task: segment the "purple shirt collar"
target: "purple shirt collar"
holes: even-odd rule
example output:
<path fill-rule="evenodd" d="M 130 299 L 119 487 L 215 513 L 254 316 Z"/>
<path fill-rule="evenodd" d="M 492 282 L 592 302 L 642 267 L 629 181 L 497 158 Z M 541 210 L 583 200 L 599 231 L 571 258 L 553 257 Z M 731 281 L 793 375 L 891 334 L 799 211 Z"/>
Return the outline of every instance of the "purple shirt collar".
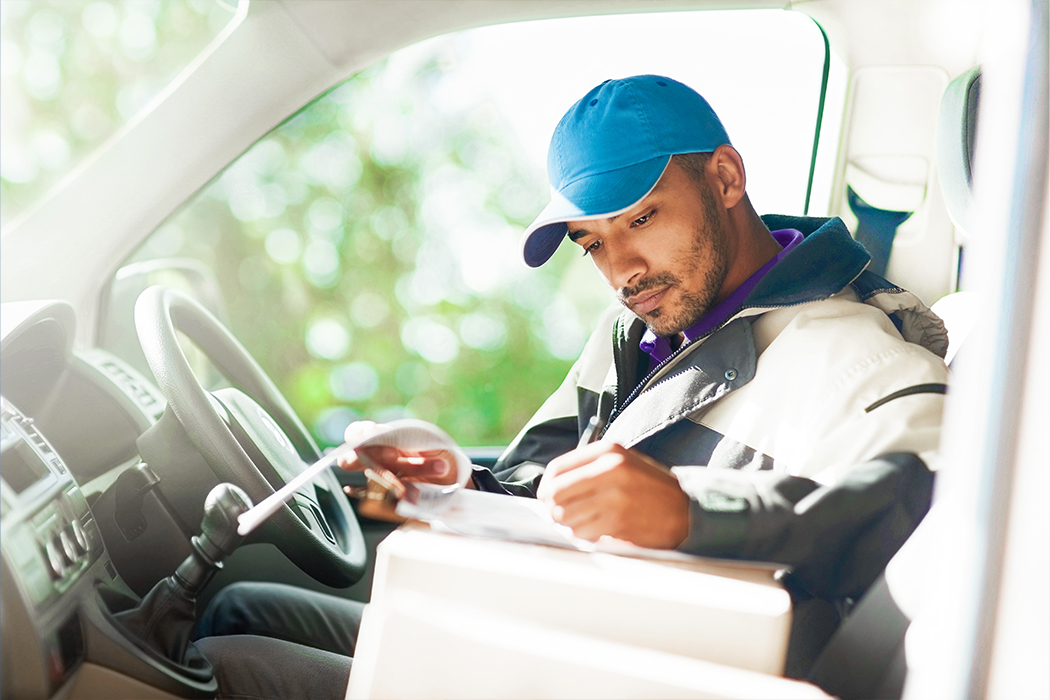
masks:
<path fill-rule="evenodd" d="M 684 345 L 704 336 L 709 333 L 732 316 L 761 279 L 793 248 L 803 240 L 803 235 L 796 229 L 784 229 L 771 232 L 773 237 L 782 248 L 781 252 L 764 265 L 724 299 L 711 308 L 693 325 L 683 331 Z M 651 367 L 655 367 L 673 354 L 671 346 L 666 338 L 655 334 L 647 328 L 639 344 L 640 349 L 650 355 L 652 359 Z"/>

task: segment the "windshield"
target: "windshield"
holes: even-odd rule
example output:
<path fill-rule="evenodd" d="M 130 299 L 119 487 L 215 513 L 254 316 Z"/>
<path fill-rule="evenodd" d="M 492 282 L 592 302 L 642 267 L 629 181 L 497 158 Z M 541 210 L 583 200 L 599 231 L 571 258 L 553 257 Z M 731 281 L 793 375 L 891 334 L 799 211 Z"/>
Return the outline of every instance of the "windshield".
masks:
<path fill-rule="evenodd" d="M 145 241 L 113 285 L 113 304 L 128 304 L 146 283 L 171 282 L 192 258 L 195 279 L 209 269 L 215 280 L 195 286 L 202 295 L 267 370 L 323 446 L 337 443 L 350 420 L 413 416 L 436 421 L 463 444 L 505 445 L 563 378 L 612 296 L 580 253 L 567 245 L 540 270 L 527 270 L 518 257 L 518 236 L 548 200 L 545 170 L 546 144 L 560 116 L 579 96 L 606 78 L 641 73 L 668 74 L 699 89 L 719 112 L 748 169 L 750 196 L 759 212 L 804 212 L 827 54 L 821 30 L 806 16 L 780 11 L 673 13 L 530 22 L 461 32 L 408 47 L 316 100 L 256 144 Z M 117 340 L 128 310 L 114 309 L 101 336 L 118 354 L 133 354 Z M 737 57 L 730 72 L 722 61 L 730 52 Z"/>
<path fill-rule="evenodd" d="M 235 3 L 194 0 L 111 2 L 100 0 L 3 0 L 0 6 L 0 222 L 6 223 L 24 211 L 92 151 L 100 146 L 172 81 L 234 17 Z"/>

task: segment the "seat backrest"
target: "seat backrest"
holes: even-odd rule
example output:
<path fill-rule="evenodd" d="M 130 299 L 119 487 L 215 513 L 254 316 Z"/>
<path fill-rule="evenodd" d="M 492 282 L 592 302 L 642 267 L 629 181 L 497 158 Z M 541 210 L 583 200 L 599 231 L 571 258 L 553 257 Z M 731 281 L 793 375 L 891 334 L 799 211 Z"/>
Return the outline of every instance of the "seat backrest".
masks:
<path fill-rule="evenodd" d="M 981 85 L 981 67 L 975 67 L 952 80 L 941 99 L 936 140 L 938 178 L 948 212 L 955 226 L 964 233 L 964 237 L 972 231 L 972 192 L 974 144 L 977 121 L 977 106 L 979 101 Z"/>
<path fill-rule="evenodd" d="M 973 181 L 973 157 L 981 84 L 981 70 L 978 65 L 951 81 L 942 98 L 939 112 L 937 136 L 937 159 L 938 179 L 948 213 L 960 234 L 957 238 L 963 243 L 974 233 L 972 185 Z M 977 304 L 978 298 L 970 292 L 956 292 L 946 295 L 932 305 L 933 311 L 944 320 L 948 333 L 949 345 L 946 361 L 951 364 L 975 323 L 978 315 Z M 963 248 L 959 254 L 961 263 L 964 253 Z"/>

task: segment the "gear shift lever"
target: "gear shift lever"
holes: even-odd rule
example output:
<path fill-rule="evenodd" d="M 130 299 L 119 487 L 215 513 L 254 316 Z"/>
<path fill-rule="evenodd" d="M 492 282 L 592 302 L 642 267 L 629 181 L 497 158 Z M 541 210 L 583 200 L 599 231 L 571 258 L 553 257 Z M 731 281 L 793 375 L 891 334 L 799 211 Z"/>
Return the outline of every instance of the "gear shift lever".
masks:
<path fill-rule="evenodd" d="M 200 536 L 191 537 L 191 553 L 171 576 L 159 581 L 134 609 L 116 615 L 127 631 L 143 645 L 194 675 L 211 677 L 211 666 L 190 641 L 196 618 L 195 601 L 196 595 L 222 565 L 222 560 L 233 552 L 243 539 L 237 532 L 238 516 L 252 507 L 251 501 L 243 490 L 231 484 L 222 483 L 212 489 L 206 498 Z"/>
<path fill-rule="evenodd" d="M 233 552 L 244 538 L 237 533 L 238 517 L 252 507 L 250 499 L 242 489 L 229 483 L 222 483 L 212 489 L 206 498 L 200 536 L 191 537 L 191 553 L 176 570 L 174 577 L 181 587 L 192 595 L 196 594 L 222 565 L 222 560 Z"/>

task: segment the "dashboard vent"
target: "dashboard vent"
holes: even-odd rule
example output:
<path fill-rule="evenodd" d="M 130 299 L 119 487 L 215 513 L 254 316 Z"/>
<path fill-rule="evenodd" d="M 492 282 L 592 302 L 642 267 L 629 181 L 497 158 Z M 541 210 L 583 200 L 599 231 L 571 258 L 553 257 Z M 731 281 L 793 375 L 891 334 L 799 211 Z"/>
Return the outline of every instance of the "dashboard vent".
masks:
<path fill-rule="evenodd" d="M 142 375 L 118 358 L 103 350 L 95 349 L 83 354 L 85 360 L 104 374 L 129 398 L 147 414 L 156 420 L 162 415 L 167 403 L 163 397 Z"/>

